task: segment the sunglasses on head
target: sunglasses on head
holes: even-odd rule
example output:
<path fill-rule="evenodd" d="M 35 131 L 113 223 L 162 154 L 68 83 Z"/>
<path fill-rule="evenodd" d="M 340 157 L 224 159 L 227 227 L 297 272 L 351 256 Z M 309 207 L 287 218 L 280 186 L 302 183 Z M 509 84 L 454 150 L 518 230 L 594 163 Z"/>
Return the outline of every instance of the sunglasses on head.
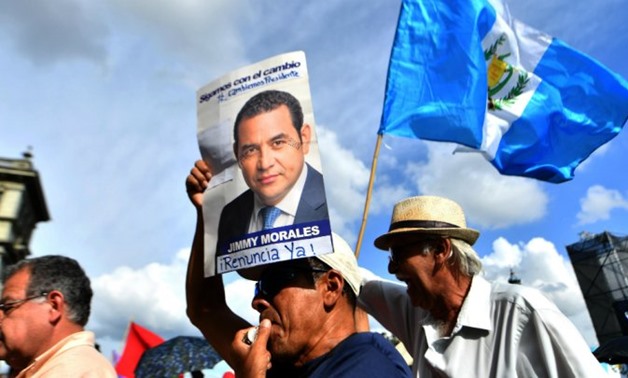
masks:
<path fill-rule="evenodd" d="M 255 285 L 255 297 L 262 296 L 268 299 L 271 299 L 283 289 L 293 284 L 297 277 L 306 273 L 321 272 L 319 273 L 327 272 L 328 270 L 304 267 L 287 267 L 285 268 L 268 270 L 262 274 L 261 278 Z"/>

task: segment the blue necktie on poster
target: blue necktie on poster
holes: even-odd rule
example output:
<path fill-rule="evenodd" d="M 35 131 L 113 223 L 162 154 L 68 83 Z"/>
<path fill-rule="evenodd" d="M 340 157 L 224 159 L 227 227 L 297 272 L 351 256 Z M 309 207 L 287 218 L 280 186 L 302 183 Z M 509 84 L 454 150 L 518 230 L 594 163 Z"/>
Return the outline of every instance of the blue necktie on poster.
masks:
<path fill-rule="evenodd" d="M 265 207 L 260 210 L 263 220 L 263 230 L 272 229 L 275 221 L 281 213 L 281 211 L 279 208 L 272 206 L 267 206 L 269 207 Z"/>
<path fill-rule="evenodd" d="M 593 59 L 563 43 L 511 18 L 505 5 L 498 0 L 404 0 L 391 55 L 384 106 L 379 134 L 457 143 L 480 151 L 502 174 L 524 176 L 557 183 L 572 179 L 575 168 L 595 150 L 618 134 L 628 118 L 628 82 Z"/>

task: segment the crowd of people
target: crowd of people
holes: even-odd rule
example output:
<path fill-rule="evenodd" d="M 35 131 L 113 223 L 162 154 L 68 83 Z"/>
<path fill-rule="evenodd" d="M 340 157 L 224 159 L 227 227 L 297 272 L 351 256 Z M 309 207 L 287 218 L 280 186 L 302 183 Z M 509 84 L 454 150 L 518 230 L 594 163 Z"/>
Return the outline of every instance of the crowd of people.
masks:
<path fill-rule="evenodd" d="M 196 230 L 189 261 L 186 287 L 188 316 L 222 357 L 234 368 L 238 377 L 288 376 L 293 377 L 362 377 L 366 376 L 475 377 L 596 377 L 605 374 L 575 326 L 539 291 L 524 286 L 488 282 L 482 275 L 482 262 L 472 247 L 480 235 L 478 231 L 467 227 L 464 210 L 452 200 L 435 196 L 417 196 L 404 199 L 394 206 L 389 230 L 374 240 L 375 247 L 391 253 L 388 269 L 402 284 L 382 280 L 358 267 L 353 251 L 339 235 L 333 235 L 334 253 L 264 265 L 241 275 L 258 282 L 251 306 L 260 313 L 256 338 L 248 339 L 252 326 L 227 306 L 221 274 L 205 277 L 203 256 L 207 253 L 203 240 L 203 194 L 212 178 L 211 166 L 199 159 L 186 178 L 187 193 L 197 212 Z M 271 128 L 268 119 L 280 114 L 289 114 L 289 104 L 276 101 L 251 113 L 237 115 L 234 127 L 234 152 L 241 168 L 246 164 L 250 172 L 250 193 L 263 207 L 269 205 L 282 207 L 282 203 L 297 181 L 285 175 L 286 156 L 299 156 L 299 166 L 303 165 L 304 141 L 298 135 L 301 125 L 285 117 L 292 125 L 281 130 Z M 369 313 L 401 341 L 412 357 L 411 371 L 391 344 L 366 329 L 361 311 Z M 243 143 L 238 131 L 244 122 L 248 129 L 266 130 L 254 132 L 256 141 Z M 249 232 L 259 230 L 263 221 L 248 211 L 239 216 L 249 218 Z M 274 140 L 282 140 L 281 148 L 275 148 Z M 273 193 L 272 203 L 268 204 L 268 193 Z"/>
<path fill-rule="evenodd" d="M 375 239 L 375 246 L 390 253 L 388 269 L 405 286 L 362 274 L 350 248 L 340 236 L 334 236 L 334 254 L 268 265 L 259 275 L 251 305 L 261 314 L 257 337 L 252 343 L 244 338 L 252 326 L 228 308 L 221 276 L 203 277 L 203 216 L 201 208 L 203 190 L 211 178 L 211 169 L 199 160 L 186 180 L 189 197 L 197 210 L 197 227 L 190 258 L 186 285 L 189 317 L 221 355 L 235 370 L 238 377 L 294 376 L 299 377 L 347 377 L 382 376 L 453 377 L 462 376 L 485 377 L 600 377 L 604 372 L 575 326 L 541 292 L 524 286 L 489 282 L 482 277 L 482 263 L 473 246 L 480 233 L 467 227 L 463 209 L 452 200 L 434 196 L 418 196 L 405 199 L 395 205 L 389 231 Z M 359 317 L 351 316 L 356 307 L 344 305 L 353 301 L 351 292 L 356 295 L 359 308 L 364 309 L 400 340 L 413 357 L 412 371 L 407 369 L 399 355 L 373 333 L 359 332 Z M 363 342 L 358 349 L 354 344 L 358 336 Z"/>
<path fill-rule="evenodd" d="M 389 229 L 373 241 L 376 247 L 389 253 L 388 270 L 400 283 L 382 280 L 358 266 L 353 249 L 339 235 L 333 234 L 333 253 L 277 262 L 246 270 L 244 277 L 257 282 L 251 305 L 259 314 L 259 324 L 250 324 L 227 306 L 222 274 L 205 276 L 205 253 L 210 253 L 204 239 L 203 195 L 213 175 L 209 163 L 198 159 L 186 179 L 186 191 L 198 215 L 186 279 L 187 316 L 219 354 L 235 371 L 238 377 L 597 377 L 605 374 L 575 326 L 541 293 L 529 287 L 487 281 L 482 274 L 482 263 L 473 246 L 480 234 L 467 226 L 464 210 L 452 200 L 435 196 L 417 196 L 403 199 L 394 206 Z M 25 259 L 5 269 L 0 302 L 0 358 L 9 364 L 15 377 L 118 377 L 110 362 L 95 348 L 93 333 L 86 330 L 92 296 L 90 281 L 77 261 L 64 256 L 44 256 Z M 234 153 L 250 189 L 221 212 L 219 233 L 228 239 L 237 234 L 328 217 L 321 174 L 305 163 L 311 132 L 294 97 L 278 91 L 271 91 L 252 98 L 237 117 L 234 126 Z M 413 359 L 410 367 L 390 342 L 377 333 L 369 332 L 365 310 L 401 341 Z M 270 222 L 265 213 L 269 206 L 279 210 Z"/>

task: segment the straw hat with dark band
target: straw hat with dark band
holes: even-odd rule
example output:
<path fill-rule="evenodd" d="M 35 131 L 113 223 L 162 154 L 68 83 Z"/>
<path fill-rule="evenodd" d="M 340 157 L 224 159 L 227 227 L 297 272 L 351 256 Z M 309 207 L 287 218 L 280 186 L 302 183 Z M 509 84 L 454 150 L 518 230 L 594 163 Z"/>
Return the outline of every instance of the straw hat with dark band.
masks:
<path fill-rule="evenodd" d="M 400 235 L 417 234 L 448 236 L 465 241 L 472 246 L 479 236 L 479 232 L 473 229 L 467 228 L 463 209 L 455 202 L 445 198 L 434 196 L 417 196 L 405 199 L 397 203 L 394 208 L 388 233 L 379 236 L 374 242 L 376 247 L 383 250 L 388 250 L 392 244 L 395 237 Z"/>

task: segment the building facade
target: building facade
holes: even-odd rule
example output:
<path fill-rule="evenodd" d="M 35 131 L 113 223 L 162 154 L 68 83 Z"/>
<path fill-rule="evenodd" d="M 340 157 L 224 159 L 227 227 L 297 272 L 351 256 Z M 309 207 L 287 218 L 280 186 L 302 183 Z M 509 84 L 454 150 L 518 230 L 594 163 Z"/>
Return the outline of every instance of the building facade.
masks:
<path fill-rule="evenodd" d="M 23 159 L 16 159 L 0 158 L 0 271 L 7 265 L 12 264 L 27 257 L 30 253 L 29 245 L 33 231 L 38 222 L 46 221 L 50 219 L 39 174 L 34 168 L 32 161 L 32 154 L 24 153 Z"/>

